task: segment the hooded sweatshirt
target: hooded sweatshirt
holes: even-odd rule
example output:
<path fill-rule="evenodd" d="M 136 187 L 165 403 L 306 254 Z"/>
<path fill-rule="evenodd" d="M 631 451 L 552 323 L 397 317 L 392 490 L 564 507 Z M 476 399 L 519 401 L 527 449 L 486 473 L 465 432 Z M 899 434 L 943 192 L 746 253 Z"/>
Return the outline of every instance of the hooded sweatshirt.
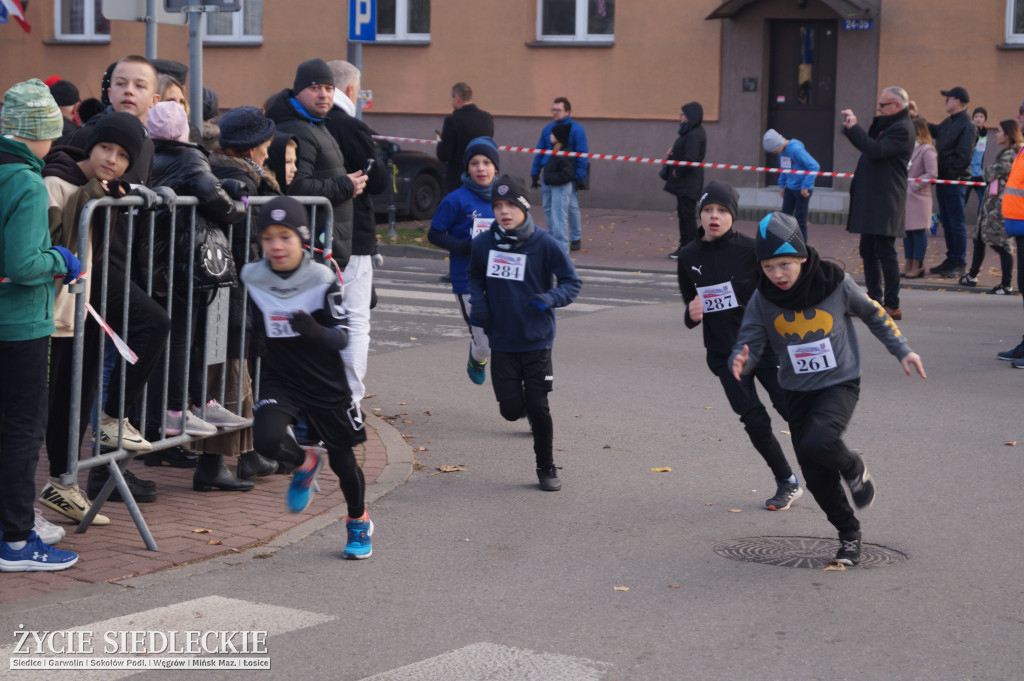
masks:
<path fill-rule="evenodd" d="M 701 104 L 697 102 L 691 102 L 683 105 L 682 110 L 688 120 L 680 125 L 677 138 L 669 155 L 670 160 L 696 162 L 703 162 L 706 154 L 706 132 L 702 124 L 703 112 Z M 704 182 L 703 167 L 679 166 L 672 166 L 672 170 L 664 186 L 664 190 L 679 197 L 696 200 L 700 197 Z"/>

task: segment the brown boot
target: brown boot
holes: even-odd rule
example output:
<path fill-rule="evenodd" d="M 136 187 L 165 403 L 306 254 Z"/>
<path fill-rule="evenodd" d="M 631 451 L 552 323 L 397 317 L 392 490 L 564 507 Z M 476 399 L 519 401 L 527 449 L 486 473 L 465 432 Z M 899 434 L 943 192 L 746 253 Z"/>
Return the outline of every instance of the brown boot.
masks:
<path fill-rule="evenodd" d="M 925 276 L 925 271 L 922 260 L 910 259 L 912 260 L 908 260 L 908 267 L 903 276 L 906 278 L 911 279 L 921 278 Z"/>
<path fill-rule="evenodd" d="M 903 270 L 900 274 L 901 279 L 907 277 L 911 271 L 915 260 L 907 258 L 905 261 L 905 265 Z"/>

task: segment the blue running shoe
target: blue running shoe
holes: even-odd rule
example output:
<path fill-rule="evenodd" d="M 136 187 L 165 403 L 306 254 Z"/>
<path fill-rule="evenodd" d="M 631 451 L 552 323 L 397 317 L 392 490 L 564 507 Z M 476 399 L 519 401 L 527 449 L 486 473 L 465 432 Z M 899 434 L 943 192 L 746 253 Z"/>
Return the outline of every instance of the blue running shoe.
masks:
<path fill-rule="evenodd" d="M 29 536 L 25 547 L 19 550 L 14 549 L 11 545 L 5 542 L 0 542 L 0 572 L 60 571 L 71 567 L 77 562 L 79 557 L 76 553 L 59 549 L 47 544 L 33 531 Z"/>
<path fill-rule="evenodd" d="M 312 496 L 312 487 L 323 463 L 325 453 L 322 449 L 312 446 L 303 447 L 306 454 L 305 462 L 293 472 L 293 478 L 287 491 L 287 505 L 289 510 L 294 513 L 301 513 L 309 506 Z"/>
<path fill-rule="evenodd" d="M 374 529 L 373 522 L 368 518 L 368 514 L 364 513 L 361 519 L 349 519 L 346 524 L 347 530 L 347 542 L 343 556 L 345 559 L 356 560 L 366 559 L 372 556 L 372 544 L 371 539 Z"/>
<path fill-rule="evenodd" d="M 472 357 L 472 348 L 471 346 L 467 367 L 467 372 L 471 380 L 474 384 L 481 385 L 485 382 L 486 376 L 486 370 L 487 360 L 477 361 Z"/>

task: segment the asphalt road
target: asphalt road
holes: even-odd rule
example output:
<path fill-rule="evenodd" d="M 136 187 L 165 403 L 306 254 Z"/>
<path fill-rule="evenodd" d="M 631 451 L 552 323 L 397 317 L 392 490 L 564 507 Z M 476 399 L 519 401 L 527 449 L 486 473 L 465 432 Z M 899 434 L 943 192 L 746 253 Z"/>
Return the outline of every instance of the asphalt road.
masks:
<path fill-rule="evenodd" d="M 489 384 L 474 386 L 465 375 L 465 336 L 437 334 L 409 347 L 378 348 L 370 361 L 368 408 L 391 417 L 416 449 L 421 470 L 369 509 L 377 527 L 372 560 L 342 562 L 343 524 L 322 525 L 287 546 L 151 575 L 58 604 L 0 615 L 8 630 L 63 627 L 204 627 L 227 621 L 233 629 L 268 627 L 273 670 L 266 678 L 396 681 L 486 679 L 573 680 L 751 679 L 982 680 L 1019 678 L 1024 656 L 1024 595 L 1020 580 L 1024 438 L 1019 410 L 1024 373 L 993 357 L 1020 340 L 1020 298 L 906 290 L 902 330 L 923 358 L 929 379 L 908 378 L 861 324 L 863 394 L 846 439 L 864 452 L 878 486 L 877 503 L 861 514 L 865 541 L 906 559 L 891 565 L 830 571 L 730 560 L 714 550 L 741 539 L 814 538 L 831 543 L 835 534 L 808 496 L 782 514 L 762 510 L 774 484 L 704 363 L 699 330 L 686 331 L 674 290 L 654 283 L 646 291 L 664 289 L 667 303 L 621 304 L 560 318 L 555 349 L 555 447 L 565 486 L 558 494 L 537 491 L 528 427 L 501 420 Z M 196 678 L 196 672 L 164 671 L 140 673 L 136 678 Z M 243 678 L 242 673 L 208 670 L 202 679 Z M 639 299 L 640 287 L 619 299 Z M 440 473 L 440 465 L 465 469 Z"/>

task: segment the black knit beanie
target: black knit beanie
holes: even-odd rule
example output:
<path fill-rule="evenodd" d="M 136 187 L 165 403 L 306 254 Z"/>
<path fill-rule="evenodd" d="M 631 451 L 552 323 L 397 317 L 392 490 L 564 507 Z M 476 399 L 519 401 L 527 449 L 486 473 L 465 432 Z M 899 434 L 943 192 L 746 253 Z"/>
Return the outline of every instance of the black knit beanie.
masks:
<path fill-rule="evenodd" d="M 265 116 L 261 110 L 253 106 L 242 106 L 230 110 L 223 115 L 219 124 L 220 130 L 218 141 L 221 148 L 242 151 L 252 149 L 267 141 L 274 135 L 275 125 L 273 121 Z"/>
<path fill-rule="evenodd" d="M 319 58 L 315 58 L 303 62 L 298 66 L 293 84 L 292 95 L 296 94 L 305 88 L 314 85 L 321 84 L 334 85 L 334 78 L 333 73 L 330 68 L 324 60 Z"/>
<path fill-rule="evenodd" d="M 711 181 L 705 187 L 699 202 L 699 210 L 703 209 L 706 204 L 717 204 L 722 206 L 727 209 L 731 215 L 735 220 L 738 209 L 738 200 L 739 196 L 737 190 L 731 184 L 720 181 Z"/>
<path fill-rule="evenodd" d="M 521 209 L 524 213 L 528 214 L 531 205 L 526 195 L 525 189 L 521 183 L 511 176 L 506 174 L 501 176 L 494 184 L 492 190 L 492 204 L 499 200 L 503 200 L 511 202 Z"/>
<path fill-rule="evenodd" d="M 124 148 L 129 157 L 129 170 L 133 166 L 139 155 L 146 136 L 146 130 L 137 117 L 125 112 L 110 112 L 100 116 L 97 124 L 93 126 L 85 146 L 85 154 L 88 156 L 94 146 L 99 143 L 104 142 L 115 143 Z"/>
<path fill-rule="evenodd" d="M 264 205 L 259 212 L 257 222 L 258 233 L 262 234 L 263 230 L 272 225 L 279 225 L 295 231 L 299 236 L 303 244 L 309 244 L 311 237 L 308 214 L 305 207 L 299 201 L 289 196 L 278 196 Z"/>
<path fill-rule="evenodd" d="M 563 148 L 568 146 L 572 126 L 571 123 L 565 122 L 556 124 L 552 127 L 551 132 L 554 136 L 556 140 L 562 144 Z"/>

